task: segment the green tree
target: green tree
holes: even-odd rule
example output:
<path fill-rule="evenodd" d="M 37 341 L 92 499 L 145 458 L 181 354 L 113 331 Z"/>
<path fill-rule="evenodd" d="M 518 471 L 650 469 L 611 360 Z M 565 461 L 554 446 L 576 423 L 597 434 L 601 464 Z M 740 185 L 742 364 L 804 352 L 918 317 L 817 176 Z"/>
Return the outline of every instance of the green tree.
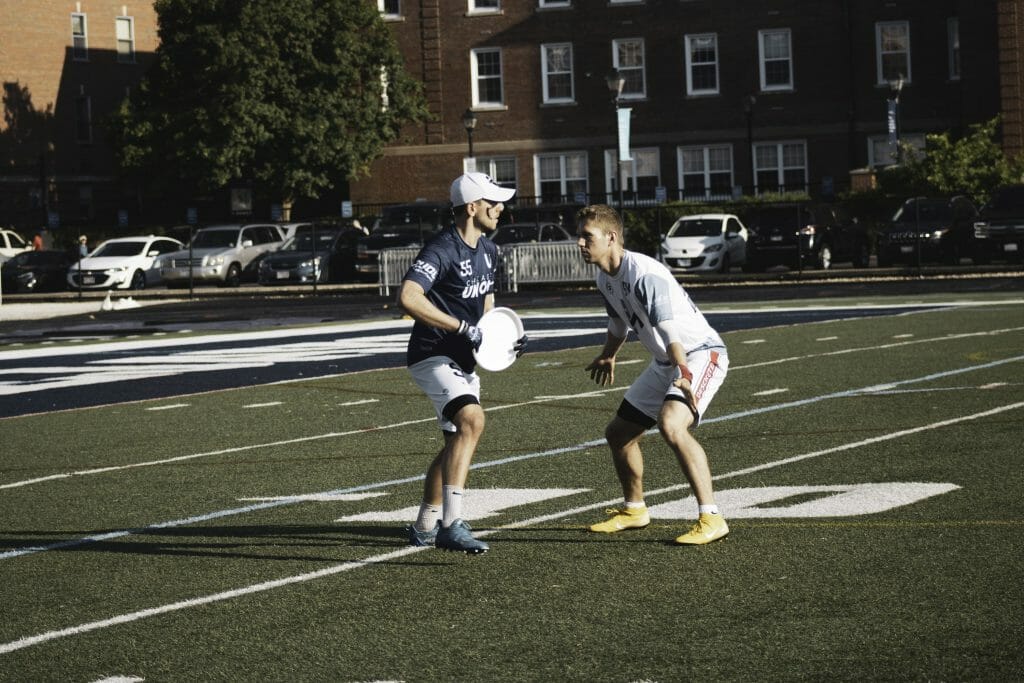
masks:
<path fill-rule="evenodd" d="M 296 198 L 315 197 L 341 180 L 362 177 L 387 144 L 397 139 L 403 125 L 428 118 L 420 84 L 405 72 L 402 57 L 374 2 L 363 0 L 156 0 L 160 42 L 154 65 L 114 118 L 113 127 L 122 169 L 199 194 L 222 188 L 233 180 L 246 179 L 287 206 Z"/>
<path fill-rule="evenodd" d="M 943 195 L 967 194 L 980 204 L 986 201 L 993 190 L 1000 185 L 1021 182 L 1024 177 L 1024 159 L 1007 159 L 998 143 L 998 116 L 990 121 L 970 126 L 968 134 L 953 142 L 948 132 L 926 135 L 926 154 L 919 154 L 909 147 L 904 148 L 905 164 L 885 170 L 880 177 L 880 183 L 885 193 L 902 195 L 937 194 Z"/>

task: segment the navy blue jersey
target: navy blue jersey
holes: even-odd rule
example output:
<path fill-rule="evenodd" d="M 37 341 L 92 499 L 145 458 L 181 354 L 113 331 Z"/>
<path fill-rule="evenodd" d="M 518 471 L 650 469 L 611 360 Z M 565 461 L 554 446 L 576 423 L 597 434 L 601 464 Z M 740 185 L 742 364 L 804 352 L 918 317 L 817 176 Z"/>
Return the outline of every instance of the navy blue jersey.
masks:
<path fill-rule="evenodd" d="M 493 291 L 497 261 L 497 246 L 482 235 L 476 248 L 469 247 L 454 227 L 449 227 L 430 240 L 420 252 L 403 279 L 417 282 L 424 290 L 428 299 L 440 310 L 471 325 L 476 325 L 484 313 L 485 297 Z M 469 341 L 458 333 L 443 331 L 423 324 L 417 321 L 414 325 L 407 349 L 407 364 L 411 365 L 431 356 L 448 356 L 467 372 L 473 371 L 476 364 Z"/>

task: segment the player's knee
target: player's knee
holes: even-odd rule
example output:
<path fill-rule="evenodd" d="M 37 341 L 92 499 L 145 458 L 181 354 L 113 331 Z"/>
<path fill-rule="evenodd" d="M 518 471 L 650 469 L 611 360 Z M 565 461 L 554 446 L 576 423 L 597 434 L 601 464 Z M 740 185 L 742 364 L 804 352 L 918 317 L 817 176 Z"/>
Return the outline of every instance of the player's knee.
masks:
<path fill-rule="evenodd" d="M 454 421 L 458 429 L 463 435 L 479 437 L 483 432 L 486 420 L 484 410 L 478 405 L 467 405 L 456 415 Z"/>

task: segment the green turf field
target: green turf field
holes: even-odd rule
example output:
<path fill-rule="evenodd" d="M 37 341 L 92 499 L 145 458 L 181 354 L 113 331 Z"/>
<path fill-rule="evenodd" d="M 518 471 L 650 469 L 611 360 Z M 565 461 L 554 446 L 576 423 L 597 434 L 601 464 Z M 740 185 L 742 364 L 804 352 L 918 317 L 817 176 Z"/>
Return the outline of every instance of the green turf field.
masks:
<path fill-rule="evenodd" d="M 647 501 L 655 521 L 646 529 L 599 537 L 583 530 L 621 496 L 601 434 L 625 388 L 647 362 L 637 342 L 624 347 L 614 388 L 593 386 L 583 369 L 598 349 L 527 354 L 507 372 L 482 375 L 488 425 L 471 474 L 466 516 L 493 549 L 475 557 L 407 547 L 403 530 L 420 498 L 420 474 L 442 443 L 429 406 L 403 368 L 0 421 L 0 681 L 95 681 L 111 677 L 152 681 L 728 681 L 851 680 L 1007 681 L 1024 679 L 1024 499 L 1021 474 L 1024 413 L 1024 303 L 1003 303 L 724 334 L 730 350 L 731 372 L 698 433 L 711 459 L 718 497 L 733 533 L 710 546 L 685 548 L 670 544 L 697 513 L 679 468 L 655 433 L 645 440 Z"/>

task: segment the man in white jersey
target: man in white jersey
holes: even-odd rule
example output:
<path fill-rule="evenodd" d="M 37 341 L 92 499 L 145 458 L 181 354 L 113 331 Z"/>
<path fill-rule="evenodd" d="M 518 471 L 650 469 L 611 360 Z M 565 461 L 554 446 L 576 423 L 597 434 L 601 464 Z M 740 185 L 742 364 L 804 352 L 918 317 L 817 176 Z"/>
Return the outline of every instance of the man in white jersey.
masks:
<path fill-rule="evenodd" d="M 586 369 L 599 385 L 613 385 L 616 356 L 631 328 L 652 356 L 652 361 L 627 391 L 605 433 L 624 495 L 624 508 L 609 510 L 610 518 L 589 527 L 592 532 L 610 533 L 647 526 L 650 521 L 643 494 L 643 458 L 639 443 L 645 431 L 657 424 L 663 439 L 673 449 L 698 502 L 698 520 L 689 531 L 675 539 L 681 545 L 705 544 L 725 536 L 730 530 L 715 504 L 708 455 L 689 430 L 696 426 L 725 377 L 729 361 L 724 342 L 664 265 L 645 255 L 624 250 L 622 220 L 613 208 L 603 205 L 590 205 L 577 213 L 578 244 L 584 261 L 598 266 L 597 285 L 605 301 L 609 321 L 605 346 Z"/>

